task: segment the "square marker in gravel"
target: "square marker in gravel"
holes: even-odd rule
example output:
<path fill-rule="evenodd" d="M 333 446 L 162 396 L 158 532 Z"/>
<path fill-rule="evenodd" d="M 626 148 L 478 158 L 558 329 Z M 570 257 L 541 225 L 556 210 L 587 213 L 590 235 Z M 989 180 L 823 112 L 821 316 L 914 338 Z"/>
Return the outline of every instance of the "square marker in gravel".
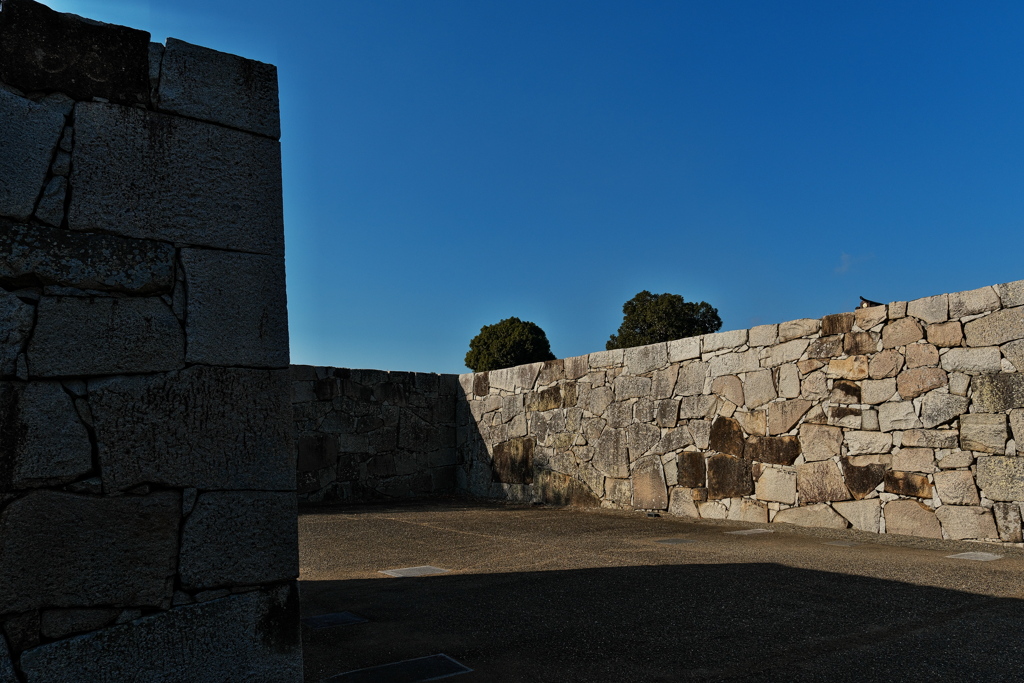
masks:
<path fill-rule="evenodd" d="M 417 683 L 442 679 L 473 671 L 445 654 L 438 654 L 429 656 L 346 672 L 322 680 L 321 683 Z"/>
<path fill-rule="evenodd" d="M 419 566 L 413 567 L 388 570 L 383 570 L 378 572 L 389 576 L 402 578 L 405 577 L 414 577 L 434 575 L 448 573 L 448 570 L 432 566 Z"/>
<path fill-rule="evenodd" d="M 726 534 L 741 535 L 750 535 L 768 533 L 773 533 L 772 530 L 756 528 L 754 529 L 749 529 L 726 532 L 722 532 Z"/>
<path fill-rule="evenodd" d="M 319 629 L 337 626 L 353 625 L 367 622 L 367 619 L 350 612 L 338 612 L 310 617 L 302 618 L 300 622 L 314 629 Z"/>
<path fill-rule="evenodd" d="M 834 541 L 824 543 L 824 545 L 843 547 L 852 547 L 860 545 L 859 543 L 847 541 Z"/>
<path fill-rule="evenodd" d="M 695 543 L 696 541 L 691 539 L 673 538 L 665 539 L 656 540 L 657 543 L 674 545 L 675 544 L 684 544 Z"/>
<path fill-rule="evenodd" d="M 989 561 L 998 560 L 1004 556 L 1001 555 L 983 552 L 965 552 L 946 556 L 947 558 L 962 559 L 978 561 Z"/>

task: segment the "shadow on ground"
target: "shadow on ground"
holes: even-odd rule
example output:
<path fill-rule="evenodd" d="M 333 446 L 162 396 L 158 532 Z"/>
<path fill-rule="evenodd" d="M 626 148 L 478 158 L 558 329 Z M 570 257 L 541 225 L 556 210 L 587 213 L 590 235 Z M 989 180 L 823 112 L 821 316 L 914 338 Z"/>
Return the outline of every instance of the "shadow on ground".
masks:
<path fill-rule="evenodd" d="M 556 571 L 445 575 L 419 578 L 300 581 L 304 616 L 347 610 L 369 618 L 369 623 L 315 631 L 303 626 L 306 680 L 313 682 L 343 671 L 442 652 L 476 670 L 452 681 L 794 681 L 953 680 L 1024 681 L 1024 601 L 851 575 L 796 568 L 770 563 L 607 567 Z"/>

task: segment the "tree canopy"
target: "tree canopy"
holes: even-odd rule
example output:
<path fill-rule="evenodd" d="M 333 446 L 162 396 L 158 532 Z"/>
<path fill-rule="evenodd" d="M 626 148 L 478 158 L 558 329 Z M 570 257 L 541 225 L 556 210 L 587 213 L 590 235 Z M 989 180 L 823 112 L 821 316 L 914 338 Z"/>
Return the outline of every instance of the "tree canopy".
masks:
<path fill-rule="evenodd" d="M 541 361 L 554 360 L 545 332 L 535 323 L 512 317 L 494 324 L 482 327 L 479 334 L 470 341 L 470 349 L 465 358 L 465 365 L 474 372 L 481 372 Z"/>
<path fill-rule="evenodd" d="M 612 334 L 605 347 L 609 350 L 645 345 L 715 332 L 723 325 L 716 309 L 705 302 L 686 302 L 681 295 L 667 293 L 655 295 L 644 289 L 623 305 L 624 319 L 616 334 Z"/>

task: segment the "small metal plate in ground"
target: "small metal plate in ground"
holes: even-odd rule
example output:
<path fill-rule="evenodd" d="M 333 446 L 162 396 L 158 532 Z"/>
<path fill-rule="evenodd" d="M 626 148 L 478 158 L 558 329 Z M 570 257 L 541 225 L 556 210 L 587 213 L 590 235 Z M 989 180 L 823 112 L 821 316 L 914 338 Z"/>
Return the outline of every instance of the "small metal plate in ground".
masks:
<path fill-rule="evenodd" d="M 674 545 L 675 544 L 685 544 L 694 543 L 697 541 L 692 539 L 674 538 L 669 538 L 667 539 L 661 539 L 654 541 L 658 543 Z"/>
<path fill-rule="evenodd" d="M 747 529 L 734 531 L 724 532 L 722 533 L 737 535 L 748 535 L 768 533 L 773 533 L 773 531 L 771 530 L 759 528 L 755 528 L 751 529 Z"/>
<path fill-rule="evenodd" d="M 389 570 L 383 570 L 378 573 L 380 573 L 394 577 L 413 577 L 426 576 L 447 573 L 449 570 L 444 569 L 432 566 L 419 566 Z"/>
<path fill-rule="evenodd" d="M 302 618 L 301 622 L 310 627 L 316 629 L 365 623 L 369 620 L 350 612 L 338 612 Z"/>
<path fill-rule="evenodd" d="M 965 552 L 946 556 L 947 558 L 962 559 L 980 561 L 989 561 L 998 560 L 1004 556 L 1001 555 L 983 552 Z"/>
<path fill-rule="evenodd" d="M 860 545 L 859 543 L 848 541 L 834 541 L 830 542 L 823 543 L 824 545 L 844 547 L 852 547 Z"/>
<path fill-rule="evenodd" d="M 442 653 L 425 657 L 346 672 L 322 680 L 321 683 L 418 683 L 437 680 L 474 671 Z"/>

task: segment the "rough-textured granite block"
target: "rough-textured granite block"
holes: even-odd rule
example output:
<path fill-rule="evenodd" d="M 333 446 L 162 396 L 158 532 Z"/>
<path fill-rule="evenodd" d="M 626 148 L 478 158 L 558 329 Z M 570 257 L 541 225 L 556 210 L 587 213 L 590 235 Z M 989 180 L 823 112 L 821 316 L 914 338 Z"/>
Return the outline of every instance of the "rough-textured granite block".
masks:
<path fill-rule="evenodd" d="M 271 139 L 189 119 L 109 104 L 81 102 L 75 106 L 76 137 L 72 165 L 69 228 L 80 230 L 100 229 L 131 237 L 148 238 L 194 245 L 278 255 L 283 252 L 283 225 L 279 143 Z"/>
<path fill-rule="evenodd" d="M 33 306 L 25 303 L 16 296 L 0 288 L 0 376 L 12 376 L 16 373 L 17 358 L 23 346 L 31 331 L 35 313 Z"/>
<path fill-rule="evenodd" d="M 64 126 L 64 118 L 60 113 L 0 88 L 0 151 L 0 206 L 0 215 L 25 220 L 32 214 L 45 182 L 47 172 Z M 0 52 L 4 45 L 0 32 Z"/>

